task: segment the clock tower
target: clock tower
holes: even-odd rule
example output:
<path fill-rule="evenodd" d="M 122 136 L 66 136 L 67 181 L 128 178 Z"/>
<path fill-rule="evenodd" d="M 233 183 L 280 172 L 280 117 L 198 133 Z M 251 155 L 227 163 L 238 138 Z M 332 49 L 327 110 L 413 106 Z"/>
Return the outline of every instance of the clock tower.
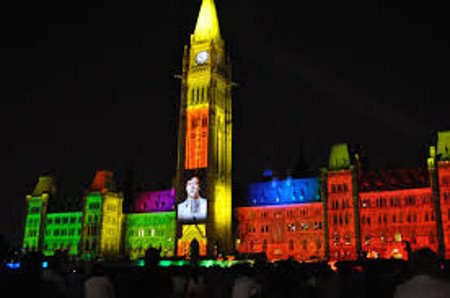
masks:
<path fill-rule="evenodd" d="M 232 132 L 231 69 L 229 56 L 225 52 L 224 42 L 221 36 L 215 4 L 213 0 L 203 0 L 200 9 L 194 33 L 190 37 L 190 43 L 184 47 L 181 92 L 181 101 L 179 114 L 178 155 L 175 187 L 177 200 L 177 256 L 188 256 L 194 253 L 204 256 L 214 257 L 218 255 L 231 253 L 233 249 L 232 226 L 232 198 L 231 194 L 232 176 Z"/>

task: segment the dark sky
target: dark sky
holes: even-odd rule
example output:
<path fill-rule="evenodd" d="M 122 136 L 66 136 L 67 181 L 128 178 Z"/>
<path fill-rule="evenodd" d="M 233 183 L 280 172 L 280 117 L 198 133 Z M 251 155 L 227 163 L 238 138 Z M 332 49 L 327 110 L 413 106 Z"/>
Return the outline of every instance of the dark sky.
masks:
<path fill-rule="evenodd" d="M 257 180 L 266 163 L 280 174 L 295 167 L 301 150 L 312 168 L 325 166 L 331 144 L 339 142 L 363 143 L 370 164 L 375 167 L 414 167 L 424 164 L 427 145 L 436 131 L 450 129 L 449 60 L 445 9 L 426 2 L 401 5 L 386 1 L 364 1 L 356 5 L 333 1 L 290 1 L 216 0 L 223 37 L 232 56 L 234 81 L 239 84 L 234 93 L 234 181 L 241 185 Z M 15 241 L 21 237 L 26 194 L 32 191 L 39 174 L 49 170 L 57 176 L 60 193 L 76 196 L 89 184 L 96 169 L 103 168 L 114 170 L 120 184 L 127 169 L 134 169 L 136 183 L 150 189 L 169 185 L 175 173 L 177 110 L 180 82 L 171 76 L 180 72 L 182 49 L 194 28 L 200 2 L 193 0 L 160 1 L 157 7 L 154 1 L 108 1 L 104 3 L 92 1 L 50 1 L 13 4 L 0 10 L 1 40 L 1 97 L 0 122 L 2 142 L 1 171 L 2 206 L 0 213 L 0 232 Z"/>

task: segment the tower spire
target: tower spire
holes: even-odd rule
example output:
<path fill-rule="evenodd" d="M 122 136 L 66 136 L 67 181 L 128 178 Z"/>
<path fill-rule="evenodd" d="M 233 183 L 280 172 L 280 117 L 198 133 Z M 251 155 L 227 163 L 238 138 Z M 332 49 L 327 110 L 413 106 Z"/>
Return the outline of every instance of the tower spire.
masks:
<path fill-rule="evenodd" d="M 194 33 L 192 37 L 193 41 L 201 41 L 214 40 L 221 39 L 219 24 L 215 5 L 213 0 L 202 0 L 201 6 L 197 20 L 195 29 Z"/>

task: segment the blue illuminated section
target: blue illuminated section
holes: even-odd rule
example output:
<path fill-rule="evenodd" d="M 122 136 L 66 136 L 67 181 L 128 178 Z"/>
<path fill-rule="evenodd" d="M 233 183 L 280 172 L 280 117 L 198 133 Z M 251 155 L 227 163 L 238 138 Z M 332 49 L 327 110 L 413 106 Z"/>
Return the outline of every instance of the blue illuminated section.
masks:
<path fill-rule="evenodd" d="M 321 200 L 320 189 L 320 183 L 318 178 L 306 178 L 296 179 L 288 178 L 284 180 L 280 180 L 274 179 L 268 182 L 263 182 L 250 184 L 248 188 L 248 204 L 251 206 L 277 205 L 296 204 L 303 203 L 318 202 Z"/>
<path fill-rule="evenodd" d="M 18 262 L 16 263 L 12 262 L 8 262 L 7 264 L 6 262 L 6 267 L 8 267 L 8 268 L 13 270 L 21 268 L 20 267 L 20 263 Z"/>

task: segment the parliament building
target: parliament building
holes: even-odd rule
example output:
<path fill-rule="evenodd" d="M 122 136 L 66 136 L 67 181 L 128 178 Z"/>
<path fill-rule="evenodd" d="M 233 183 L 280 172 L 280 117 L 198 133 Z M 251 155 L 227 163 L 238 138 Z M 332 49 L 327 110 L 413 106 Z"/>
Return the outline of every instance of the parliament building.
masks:
<path fill-rule="evenodd" d="M 231 64 L 221 34 L 214 0 L 202 0 L 194 32 L 184 49 L 182 66 L 176 174 L 173 185 L 170 189 L 142 191 L 134 195 L 130 208 L 124 209 L 124 193 L 117 188 L 112 170 L 99 170 L 94 174 L 89 188 L 80 200 L 81 204 L 58 210 L 53 201 L 58 196 L 54 178 L 48 174 L 40 176 L 33 191 L 26 198 L 26 213 L 22 246 L 25 251 L 40 251 L 46 256 L 52 256 L 58 251 L 66 251 L 70 256 L 87 260 L 126 259 L 135 260 L 143 257 L 149 247 L 160 249 L 162 258 L 188 258 L 194 250 L 207 259 L 263 253 L 271 260 L 291 258 L 302 261 L 323 260 L 354 260 L 361 257 L 376 258 L 408 258 L 409 251 L 428 246 L 443 258 L 450 259 L 450 131 L 437 132 L 435 143 L 430 146 L 422 168 L 368 170 L 363 167 L 359 155 L 346 143 L 335 144 L 330 149 L 328 165 L 318 171 L 315 177 L 267 177 L 262 181 L 248 185 L 245 205 L 236 206 L 232 197 L 232 95 Z"/>

